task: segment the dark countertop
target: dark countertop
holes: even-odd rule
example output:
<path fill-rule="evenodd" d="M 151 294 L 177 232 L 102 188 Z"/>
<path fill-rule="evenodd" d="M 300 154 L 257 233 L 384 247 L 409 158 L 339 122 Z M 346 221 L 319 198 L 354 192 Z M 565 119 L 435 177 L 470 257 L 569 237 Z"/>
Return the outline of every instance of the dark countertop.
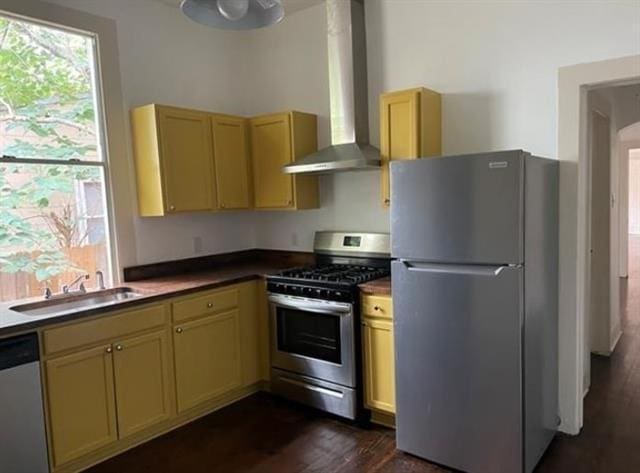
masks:
<path fill-rule="evenodd" d="M 0 303 L 0 337 L 8 336 L 13 334 L 100 314 L 107 314 L 114 311 L 173 297 L 261 278 L 266 275 L 275 273 L 291 266 L 291 260 L 285 257 L 280 259 L 276 258 L 256 258 L 253 262 L 249 261 L 230 262 L 222 264 L 214 269 L 150 278 L 133 282 L 125 282 L 122 286 L 129 287 L 143 296 L 125 300 L 106 306 L 93 308 L 88 310 L 79 310 L 59 315 L 33 316 L 25 315 L 11 309 L 11 307 L 37 301 L 42 301 L 42 298 Z"/>
<path fill-rule="evenodd" d="M 386 277 L 367 282 L 359 285 L 358 287 L 362 293 L 368 295 L 372 295 L 391 296 L 391 277 Z"/>

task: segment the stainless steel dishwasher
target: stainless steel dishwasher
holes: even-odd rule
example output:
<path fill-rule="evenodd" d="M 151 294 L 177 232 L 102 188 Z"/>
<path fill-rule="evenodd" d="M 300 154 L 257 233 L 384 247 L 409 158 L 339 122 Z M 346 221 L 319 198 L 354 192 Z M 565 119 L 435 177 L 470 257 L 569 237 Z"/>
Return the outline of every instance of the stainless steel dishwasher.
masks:
<path fill-rule="evenodd" d="M 0 339 L 0 472 L 5 473 L 45 473 L 49 471 L 48 464 L 39 359 L 38 340 L 36 333 Z"/>

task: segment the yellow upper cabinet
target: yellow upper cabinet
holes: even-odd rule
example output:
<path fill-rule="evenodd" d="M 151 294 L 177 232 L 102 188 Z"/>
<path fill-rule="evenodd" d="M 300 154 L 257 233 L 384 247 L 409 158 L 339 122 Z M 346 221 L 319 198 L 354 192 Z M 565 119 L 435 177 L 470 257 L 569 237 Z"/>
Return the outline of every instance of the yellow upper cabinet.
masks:
<path fill-rule="evenodd" d="M 214 158 L 218 209 L 247 209 L 251 207 L 250 175 L 247 124 L 247 119 L 221 115 L 211 115 L 211 127 L 213 139 Z"/>
<path fill-rule="evenodd" d="M 248 209 L 254 207 L 261 209 L 306 209 L 319 207 L 317 176 L 293 176 L 282 173 L 283 166 L 317 150 L 317 119 L 315 115 L 298 112 L 287 112 L 249 119 L 154 104 L 133 109 L 131 113 L 136 170 L 139 212 L 141 216 L 159 216 L 182 212 Z"/>
<path fill-rule="evenodd" d="M 216 206 L 216 199 L 211 131 L 209 114 L 191 110 L 155 105 L 149 105 L 132 110 L 133 141 L 136 165 L 139 211 L 142 216 L 157 216 L 172 213 L 213 210 Z"/>
<path fill-rule="evenodd" d="M 388 206 L 390 202 L 389 162 L 393 160 L 408 159 L 441 155 L 441 97 L 439 93 L 425 88 L 417 88 L 408 90 L 387 93 L 380 95 L 380 145 L 382 161 L 381 184 L 382 201 L 384 206 Z"/>
<path fill-rule="evenodd" d="M 317 150 L 317 119 L 315 115 L 293 111 L 258 117 L 250 119 L 251 152 L 254 183 L 254 191 L 255 207 L 259 209 L 302 209 L 317 208 L 319 205 L 317 177 L 311 176 L 285 174 L 282 169 L 283 166 Z"/>

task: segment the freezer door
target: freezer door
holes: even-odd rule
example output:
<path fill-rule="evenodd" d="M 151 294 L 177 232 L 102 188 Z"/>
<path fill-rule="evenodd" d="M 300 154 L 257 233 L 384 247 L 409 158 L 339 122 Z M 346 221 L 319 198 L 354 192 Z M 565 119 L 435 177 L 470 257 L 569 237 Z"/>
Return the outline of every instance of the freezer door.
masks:
<path fill-rule="evenodd" d="M 519 151 L 502 152 L 395 162 L 391 165 L 391 220 L 392 256 L 398 258 L 448 263 L 513 264 L 523 263 L 523 194 L 524 152 Z"/>
<path fill-rule="evenodd" d="M 468 472 L 516 473 L 522 471 L 523 461 L 522 448 L 521 345 L 523 269 L 518 267 L 446 265 L 394 261 L 392 265 L 396 382 L 396 420 L 398 449 L 446 466 Z"/>

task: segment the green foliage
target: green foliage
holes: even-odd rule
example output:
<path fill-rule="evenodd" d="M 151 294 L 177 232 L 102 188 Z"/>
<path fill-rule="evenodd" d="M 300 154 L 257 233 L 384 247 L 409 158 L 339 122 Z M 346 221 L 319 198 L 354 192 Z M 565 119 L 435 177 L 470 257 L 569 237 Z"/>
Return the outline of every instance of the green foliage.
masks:
<path fill-rule="evenodd" d="M 80 159 L 94 159 L 97 152 L 95 126 L 95 109 L 93 101 L 91 71 L 92 41 L 85 37 L 6 18 L 0 17 L 0 127 L 13 134 L 24 137 L 10 141 L 0 153 L 25 158 L 35 158 L 55 160 Z M 94 167 L 55 165 L 0 164 L 0 270 L 4 272 L 24 271 L 34 274 L 38 280 L 44 281 L 73 268 L 51 223 L 63 221 L 55 216 L 51 207 L 54 200 L 73 199 L 75 181 L 98 180 L 100 170 Z"/>

